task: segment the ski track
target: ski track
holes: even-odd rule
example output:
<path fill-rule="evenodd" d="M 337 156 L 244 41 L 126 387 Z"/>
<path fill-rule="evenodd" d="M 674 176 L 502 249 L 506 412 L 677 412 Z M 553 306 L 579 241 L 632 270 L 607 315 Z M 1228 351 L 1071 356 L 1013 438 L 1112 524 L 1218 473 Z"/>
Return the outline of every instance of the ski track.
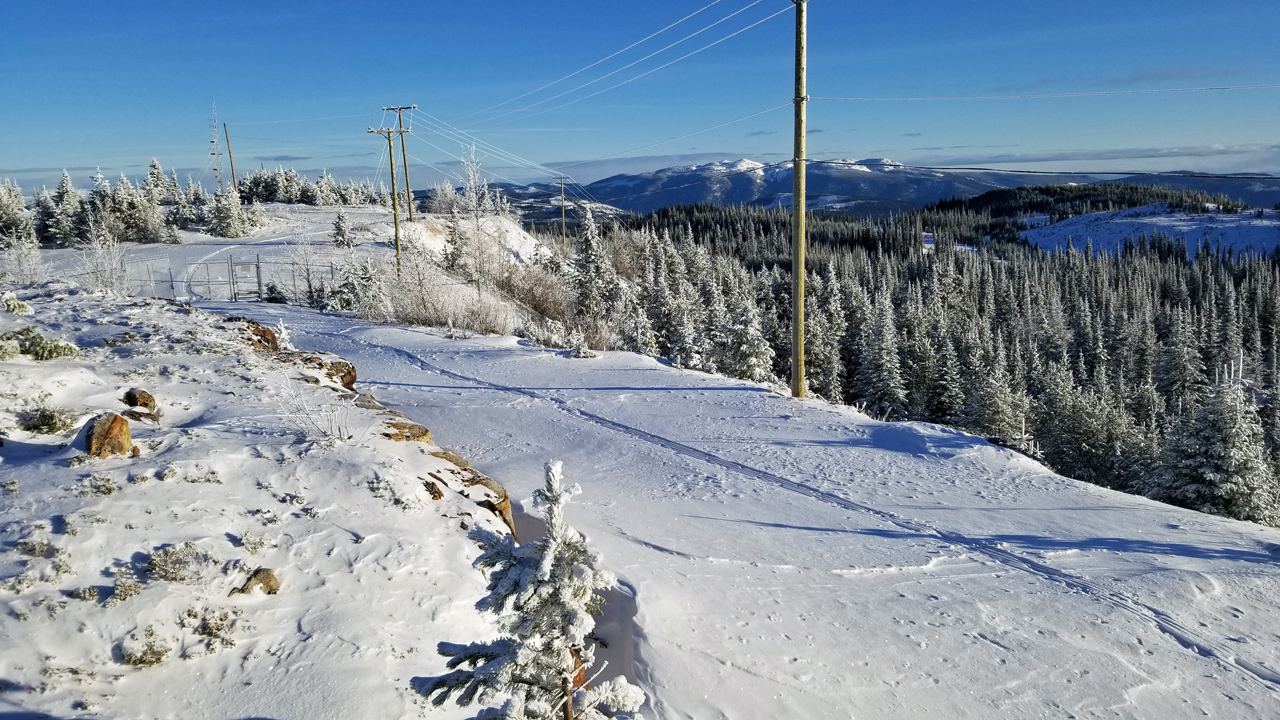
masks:
<path fill-rule="evenodd" d="M 1240 657 L 1219 643 L 1203 638 L 1165 611 L 1106 588 L 1092 581 L 1029 559 L 991 542 L 973 538 L 841 497 L 607 418 L 573 406 L 564 400 L 522 388 L 504 385 L 455 372 L 425 361 L 406 350 L 361 339 L 347 334 L 319 332 L 312 334 L 356 343 L 395 355 L 425 371 L 439 374 L 461 382 L 552 403 L 561 411 L 599 426 L 739 474 L 853 512 L 869 515 L 913 533 L 934 538 L 982 554 L 998 564 L 1063 586 L 1149 622 L 1185 649 L 1212 660 L 1228 670 L 1242 670 L 1246 675 L 1272 689 L 1280 689 L 1280 674 L 1254 662 Z"/>

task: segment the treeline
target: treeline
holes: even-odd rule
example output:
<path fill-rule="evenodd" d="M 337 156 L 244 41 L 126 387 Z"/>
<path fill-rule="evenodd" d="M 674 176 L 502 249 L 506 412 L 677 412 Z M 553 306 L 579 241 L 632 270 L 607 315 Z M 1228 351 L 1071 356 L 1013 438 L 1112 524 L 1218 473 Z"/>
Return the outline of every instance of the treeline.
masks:
<path fill-rule="evenodd" d="M 988 209 L 946 207 L 880 221 L 822 218 L 817 225 L 806 287 L 806 352 L 810 390 L 828 400 L 856 405 L 873 416 L 891 420 L 919 419 L 964 428 L 1041 459 L 1070 477 L 1212 513 L 1272 524 L 1280 517 L 1280 329 L 1280 266 L 1268 258 L 1202 250 L 1189 259 L 1179 240 L 1137 237 L 1114 255 L 1069 250 L 1045 253 L 1022 245 L 977 240 L 971 248 L 956 244 L 991 222 Z M 780 212 L 760 208 L 672 208 L 608 233 L 607 241 L 592 240 L 592 225 L 586 224 L 576 266 L 565 274 L 577 298 L 571 318 L 596 344 L 658 354 L 681 366 L 763 381 L 788 379 L 791 350 L 791 291 L 789 231 Z M 935 247 L 924 249 L 919 232 L 935 232 Z"/>
<path fill-rule="evenodd" d="M 238 188 L 229 183 L 211 195 L 190 177 L 184 187 L 179 181 L 175 170 L 166 173 L 154 158 L 143 181 L 136 185 L 123 175 L 113 184 L 96 172 L 86 193 L 78 188 L 65 170 L 56 188 L 37 190 L 29 207 L 24 201 L 21 187 L 9 180 L 0 181 L 0 249 L 22 242 L 32 242 L 55 247 L 76 246 L 98 242 L 178 243 L 177 229 L 199 228 L 217 237 L 244 237 L 262 222 L 261 203 L 274 202 L 319 205 L 378 205 L 390 207 L 392 194 L 383 186 L 374 187 L 369 181 L 338 183 L 325 171 L 313 182 L 292 169 L 259 170 L 240 180 Z"/>
<path fill-rule="evenodd" d="M 1072 185 L 1053 185 L 1031 186 L 993 190 L 973 198 L 946 200 L 930 206 L 929 210 L 961 210 L 986 214 L 999 218 L 1016 218 L 1027 215 L 1047 215 L 1051 223 L 1084 214 L 1115 211 L 1156 204 L 1166 204 L 1170 209 L 1196 214 L 1212 212 L 1233 213 L 1248 209 L 1247 205 L 1222 194 L 1211 195 L 1205 192 L 1119 182 Z"/>
<path fill-rule="evenodd" d="M 264 203 L 272 202 L 321 206 L 346 205 L 379 205 L 385 207 L 391 207 L 391 193 L 382 183 L 376 187 L 370 182 L 349 180 L 345 183 L 339 183 L 325 170 L 314 182 L 291 168 L 277 167 L 273 172 L 263 168 L 239 179 L 238 188 L 241 199 L 247 203 L 257 202 Z M 405 199 L 402 191 L 400 201 L 403 205 Z"/>

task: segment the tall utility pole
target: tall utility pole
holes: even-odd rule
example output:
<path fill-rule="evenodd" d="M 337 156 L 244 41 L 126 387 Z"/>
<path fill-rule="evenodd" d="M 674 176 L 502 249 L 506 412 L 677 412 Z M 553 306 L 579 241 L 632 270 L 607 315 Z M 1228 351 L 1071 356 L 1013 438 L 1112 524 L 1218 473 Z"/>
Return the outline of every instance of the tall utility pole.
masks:
<path fill-rule="evenodd" d="M 400 228 L 398 208 L 398 200 L 396 180 L 396 170 L 394 164 L 394 150 L 393 135 L 398 133 L 402 136 L 406 130 L 393 128 L 381 128 L 377 129 L 369 128 L 367 132 L 385 135 L 388 143 L 392 188 L 392 204 L 395 232 L 395 240 L 397 275 L 399 277 L 401 270 L 401 251 Z"/>
<path fill-rule="evenodd" d="M 807 0 L 793 0 L 796 6 L 796 15 L 795 118 L 795 128 L 793 170 L 793 230 L 792 291 L 793 295 L 792 334 L 792 371 L 791 386 L 793 397 L 804 398 L 806 393 L 804 340 L 805 336 L 805 304 L 806 186 L 805 167 L 806 145 L 806 105 L 808 98 L 806 91 L 807 47 Z"/>
<path fill-rule="evenodd" d="M 409 180 L 407 157 L 405 146 L 404 133 L 413 131 L 404 129 L 402 113 L 405 110 L 409 110 L 416 109 L 416 105 L 408 106 L 384 107 L 383 111 L 396 111 L 398 119 L 398 130 L 400 134 L 400 141 L 402 153 L 402 163 L 404 167 L 404 171 L 406 191 L 408 198 L 408 213 L 410 222 L 414 221 L 413 214 L 413 200 Z"/>
<path fill-rule="evenodd" d="M 234 166 L 234 160 L 231 145 L 229 138 L 229 131 L 225 122 L 224 123 L 224 134 L 226 139 L 227 153 L 230 163 L 233 182 L 233 188 L 235 188 L 238 194 L 238 183 Z"/>
<path fill-rule="evenodd" d="M 565 254 L 568 255 L 567 228 L 566 208 L 565 187 L 565 182 L 568 178 L 564 176 L 557 177 L 560 183 L 561 195 L 562 225 L 562 247 Z"/>

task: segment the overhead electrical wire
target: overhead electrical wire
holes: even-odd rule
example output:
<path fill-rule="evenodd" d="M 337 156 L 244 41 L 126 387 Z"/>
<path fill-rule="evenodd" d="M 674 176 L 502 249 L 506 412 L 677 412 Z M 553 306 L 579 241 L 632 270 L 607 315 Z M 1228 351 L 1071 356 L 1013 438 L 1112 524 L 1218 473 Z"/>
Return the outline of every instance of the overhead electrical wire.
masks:
<path fill-rule="evenodd" d="M 488 112 L 563 82 L 605 62 L 681 24 L 722 1 L 723 0 L 713 0 L 712 2 L 675 22 L 607 56 L 580 69 L 542 86 L 497 104 L 461 117 L 456 120 L 466 119 L 476 115 Z"/>
<path fill-rule="evenodd" d="M 717 129 L 786 107 L 792 106 L 794 102 L 786 102 L 770 108 L 758 111 L 742 117 L 715 125 L 699 130 L 646 145 L 591 159 L 559 166 L 563 168 L 573 167 L 615 157 L 624 154 L 643 150 L 690 137 Z"/>
<path fill-rule="evenodd" d="M 827 97 L 813 96 L 809 100 L 836 101 L 883 102 L 957 101 L 1042 99 L 1104 96 L 1202 92 L 1276 88 L 1280 88 L 1280 83 L 1267 84 L 1224 86 L 1138 90 L 1121 90 L 1014 95 L 966 96 L 913 97 Z"/>
<path fill-rule="evenodd" d="M 482 120 L 477 124 L 482 125 L 491 123 L 499 119 L 531 109 L 586 88 L 656 56 L 722 23 L 764 1 L 754 0 L 750 4 L 711 24 L 639 59 L 571 89 L 517 109 Z M 626 81 L 562 105 L 527 116 L 532 117 L 602 93 L 633 81 L 659 70 L 731 38 L 791 8 L 790 4 L 781 11 L 684 56 Z"/>
<path fill-rule="evenodd" d="M 517 119 L 524 120 L 563 108 L 594 97 L 635 81 L 659 71 L 728 40 L 778 16 L 792 9 L 792 4 L 780 10 L 731 34 L 657 67 L 630 78 L 614 85 L 556 106 L 535 112 Z M 503 116 L 497 116 L 480 124 L 484 124 Z M 509 120 L 497 124 L 504 124 L 514 120 Z"/>
<path fill-rule="evenodd" d="M 429 126 L 433 125 L 437 127 L 436 133 L 455 135 L 459 137 L 468 139 L 474 144 L 487 149 L 500 157 L 518 165 L 555 179 L 562 176 L 572 180 L 570 176 L 505 150 L 461 130 L 425 112 L 410 110 L 411 116 L 424 121 Z M 585 186 L 575 180 L 573 185 L 577 187 L 576 191 L 570 189 L 579 199 L 599 202 Z"/>
<path fill-rule="evenodd" d="M 321 117 L 317 118 L 301 118 L 282 120 L 264 121 L 242 122 L 234 123 L 240 126 L 251 125 L 259 125 L 306 122 L 315 122 L 336 119 L 346 119 L 360 117 L 370 117 L 375 113 L 371 112 L 357 114 Z"/>

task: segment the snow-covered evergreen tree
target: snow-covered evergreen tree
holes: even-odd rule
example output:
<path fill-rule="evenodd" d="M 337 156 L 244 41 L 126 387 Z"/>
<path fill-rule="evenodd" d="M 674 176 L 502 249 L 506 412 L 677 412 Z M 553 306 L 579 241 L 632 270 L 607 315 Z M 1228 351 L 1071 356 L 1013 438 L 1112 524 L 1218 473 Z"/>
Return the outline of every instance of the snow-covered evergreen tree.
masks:
<path fill-rule="evenodd" d="M 905 411 L 906 399 L 897 347 L 897 337 L 892 304 L 889 298 L 882 297 L 876 300 L 873 321 L 873 325 L 867 338 L 867 344 L 863 354 L 864 360 L 858 380 L 858 400 L 863 403 L 866 411 L 874 417 L 900 419 Z"/>
<path fill-rule="evenodd" d="M 250 228 L 249 218 L 242 207 L 238 193 L 233 186 L 229 185 L 216 194 L 211 208 L 209 212 L 208 231 L 211 235 L 228 238 L 238 238 L 248 235 Z"/>
<path fill-rule="evenodd" d="M 354 311 L 364 319 L 381 322 L 389 320 L 392 315 L 392 303 L 383 279 L 385 270 L 369 259 L 353 260 L 342 266 L 339 285 L 330 293 L 328 309 Z"/>
<path fill-rule="evenodd" d="M 504 636 L 489 642 L 467 644 L 439 643 L 438 652 L 449 659 L 446 666 L 453 672 L 428 680 L 419 690 L 439 707 L 456 692 L 458 705 L 489 704 L 507 696 L 501 707 L 481 709 L 475 720 L 541 720 L 564 717 L 580 720 L 605 720 L 638 710 L 645 700 L 644 692 L 620 676 L 587 689 L 575 685 L 574 678 L 594 665 L 594 647 L 587 638 L 594 626 L 594 616 L 601 601 L 596 592 L 615 586 L 614 575 L 596 568 L 600 559 L 584 537 L 564 521 L 565 506 L 580 490 L 579 486 L 564 487 L 561 462 L 546 465 L 544 487 L 534 493 L 535 504 L 542 509 L 547 528 L 546 535 L 531 543 L 517 545 L 514 538 L 476 526 L 470 536 L 485 549 L 473 565 L 489 571 L 489 593 L 477 603 L 477 609 L 497 614 Z"/>
<path fill-rule="evenodd" d="M 52 193 L 46 191 L 37 195 L 36 231 L 42 240 L 60 246 L 69 246 L 74 244 L 81 238 L 82 209 L 82 199 L 75 187 L 68 172 L 64 170 L 58 185 Z"/>
<path fill-rule="evenodd" d="M 722 370 L 731 376 L 750 381 L 763 383 L 776 381 L 772 368 L 774 351 L 769 345 L 761 330 L 759 313 L 753 300 L 745 301 L 735 315 L 729 332 L 728 343 L 727 364 Z"/>
<path fill-rule="evenodd" d="M 622 284 L 620 288 L 620 296 L 617 323 L 621 349 L 648 355 L 658 355 L 657 337 L 644 307 L 628 285 Z"/>
<path fill-rule="evenodd" d="M 675 308 L 671 322 L 670 348 L 667 357 L 675 366 L 685 369 L 701 370 L 704 366 L 699 335 L 688 308 L 684 303 L 679 303 Z"/>
<path fill-rule="evenodd" d="M 1267 457 L 1257 408 L 1244 382 L 1238 377 L 1228 374 L 1217 382 L 1199 405 L 1168 442 L 1163 466 L 1148 480 L 1145 489 L 1148 497 L 1203 512 L 1273 525 L 1280 520 L 1277 481 Z"/>
<path fill-rule="evenodd" d="M 331 234 L 331 238 L 334 246 L 345 249 L 354 247 L 356 243 L 354 235 L 351 231 L 347 217 L 343 210 L 339 210 L 332 225 L 333 229 Z"/>
<path fill-rule="evenodd" d="M 604 248 L 603 242 L 590 210 L 586 207 L 580 224 L 581 230 L 580 249 L 576 265 L 575 286 L 575 313 L 582 321 L 602 321 L 610 314 L 613 299 L 617 292 L 618 280 Z"/>
<path fill-rule="evenodd" d="M 35 240 L 34 226 L 26 211 L 21 189 L 16 183 L 6 179 L 0 183 L 0 249 L 7 249 L 19 243 Z"/>

